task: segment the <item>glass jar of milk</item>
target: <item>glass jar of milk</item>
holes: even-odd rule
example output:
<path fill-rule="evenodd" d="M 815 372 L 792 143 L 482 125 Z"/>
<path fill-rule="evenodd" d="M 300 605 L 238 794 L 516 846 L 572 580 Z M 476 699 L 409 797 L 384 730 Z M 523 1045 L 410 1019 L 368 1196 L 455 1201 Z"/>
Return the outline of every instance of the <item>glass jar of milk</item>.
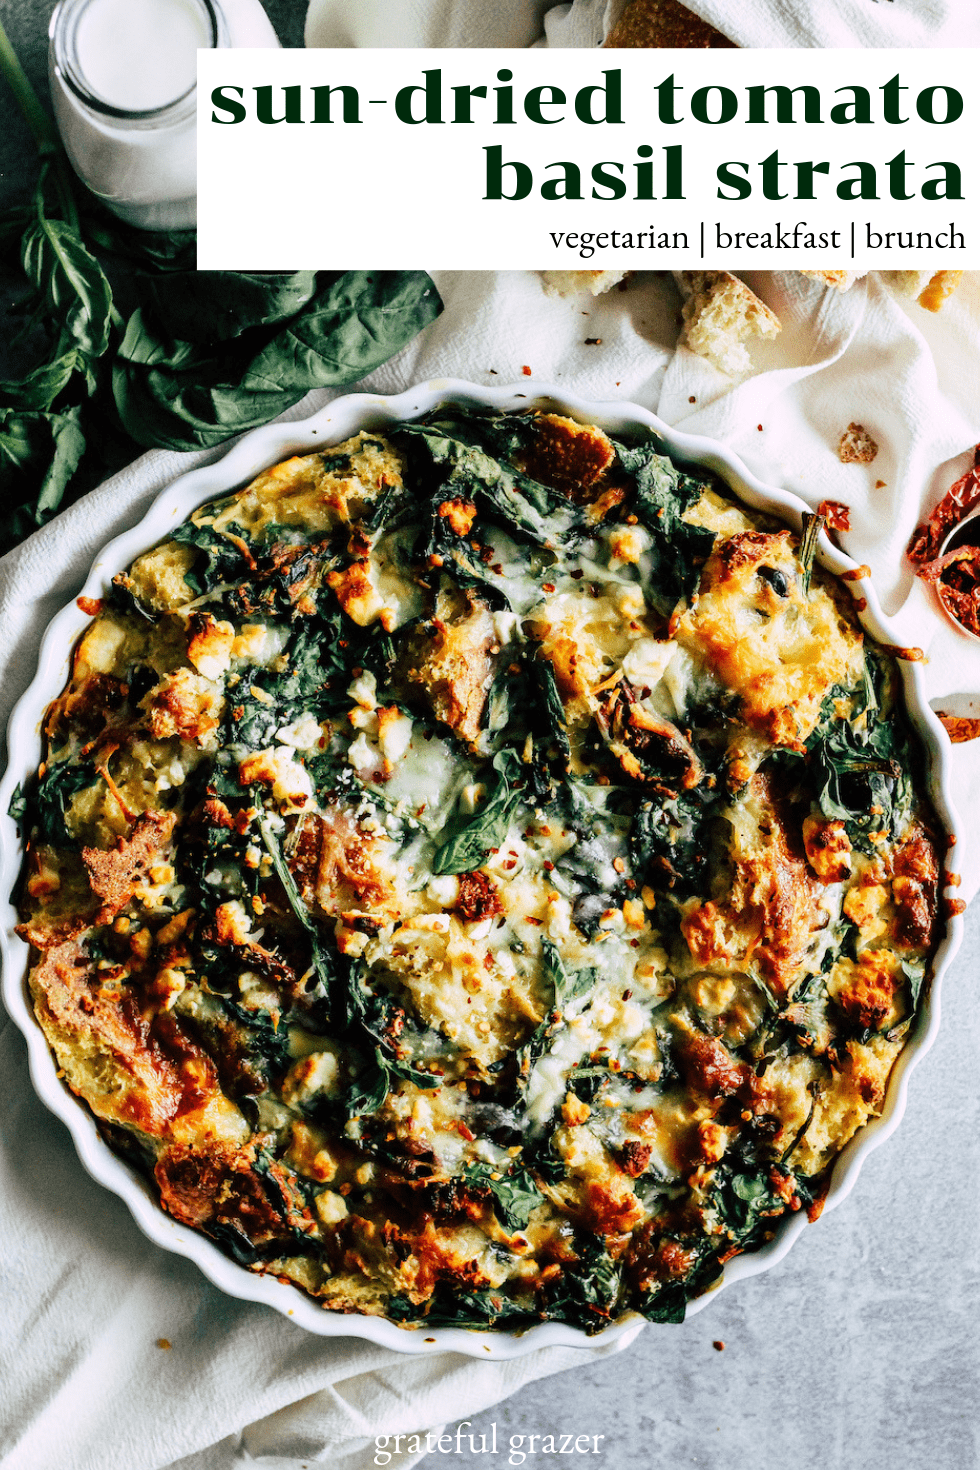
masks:
<path fill-rule="evenodd" d="M 61 0 L 52 17 L 49 33 L 49 71 L 55 116 L 70 161 L 83 182 L 109 208 L 129 223 L 148 229 L 192 228 L 196 221 L 196 53 L 199 48 L 279 46 L 278 40 L 259 0 Z"/>

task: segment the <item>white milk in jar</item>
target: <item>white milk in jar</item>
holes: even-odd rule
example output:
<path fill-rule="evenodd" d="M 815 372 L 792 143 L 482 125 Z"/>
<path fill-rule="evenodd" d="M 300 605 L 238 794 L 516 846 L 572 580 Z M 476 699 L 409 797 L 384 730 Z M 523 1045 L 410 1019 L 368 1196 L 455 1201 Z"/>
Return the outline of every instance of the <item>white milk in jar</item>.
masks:
<path fill-rule="evenodd" d="M 192 227 L 196 220 L 196 54 L 199 48 L 276 46 L 279 42 L 259 0 L 60 0 L 50 26 L 49 68 L 55 116 L 71 163 L 83 181 L 104 204 L 133 225 L 151 229 Z"/>

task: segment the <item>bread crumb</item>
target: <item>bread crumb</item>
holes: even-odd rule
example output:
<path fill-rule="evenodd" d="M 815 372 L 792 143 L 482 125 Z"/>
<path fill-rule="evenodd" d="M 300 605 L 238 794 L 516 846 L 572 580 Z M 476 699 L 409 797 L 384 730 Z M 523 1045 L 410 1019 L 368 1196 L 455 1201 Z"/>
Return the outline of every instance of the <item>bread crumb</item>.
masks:
<path fill-rule="evenodd" d="M 680 340 L 696 353 L 708 359 L 721 371 L 732 377 L 751 370 L 752 363 L 744 343 L 750 337 L 773 338 L 781 331 L 780 319 L 740 280 L 728 271 L 674 271 L 673 275 L 685 299 L 682 311 L 683 328 Z"/>
<path fill-rule="evenodd" d="M 877 457 L 878 445 L 862 424 L 851 422 L 841 437 L 838 449 L 839 460 L 843 463 L 854 463 L 869 464 Z"/>
<path fill-rule="evenodd" d="M 886 482 L 880 479 L 875 482 L 875 489 L 880 489 L 887 488 Z"/>
<path fill-rule="evenodd" d="M 171 1342 L 165 1338 L 160 1338 L 156 1340 L 156 1346 L 162 1350 L 170 1350 L 172 1346 Z"/>

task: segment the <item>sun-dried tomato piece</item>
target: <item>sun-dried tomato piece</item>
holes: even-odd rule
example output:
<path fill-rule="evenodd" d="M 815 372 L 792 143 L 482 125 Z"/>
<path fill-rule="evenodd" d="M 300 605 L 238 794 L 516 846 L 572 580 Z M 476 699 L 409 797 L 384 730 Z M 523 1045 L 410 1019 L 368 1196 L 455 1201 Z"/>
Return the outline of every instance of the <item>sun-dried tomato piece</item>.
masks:
<path fill-rule="evenodd" d="M 917 565 L 934 561 L 947 534 L 980 500 L 980 443 L 974 449 L 974 464 L 946 493 L 926 521 L 915 530 L 907 548 L 908 559 Z"/>

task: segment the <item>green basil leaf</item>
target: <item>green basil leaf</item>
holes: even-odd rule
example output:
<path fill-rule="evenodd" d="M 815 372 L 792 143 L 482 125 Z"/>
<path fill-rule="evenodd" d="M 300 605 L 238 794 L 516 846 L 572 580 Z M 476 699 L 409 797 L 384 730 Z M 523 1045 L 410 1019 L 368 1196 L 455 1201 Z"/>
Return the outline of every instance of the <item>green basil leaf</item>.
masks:
<path fill-rule="evenodd" d="M 81 410 L 78 405 L 61 414 L 31 411 L 8 413 L 0 422 L 0 483 L 7 499 L 16 503 L 0 520 L 0 545 L 3 549 L 48 520 L 60 506 L 67 486 L 84 452 L 85 442 L 80 424 Z M 16 504 L 20 497 L 16 483 L 11 485 L 3 468 L 40 476 L 40 485 L 34 503 Z"/>
<path fill-rule="evenodd" d="M 515 751 L 506 749 L 495 754 L 492 764 L 496 779 L 483 805 L 475 815 L 466 817 L 456 815 L 447 825 L 443 834 L 445 839 L 434 855 L 433 872 L 440 875 L 470 872 L 481 866 L 494 848 L 499 848 L 506 836 L 512 816 L 524 799 L 523 784 L 516 787 L 511 783 L 520 782 L 522 770 L 520 759 Z"/>
<path fill-rule="evenodd" d="M 565 1011 L 572 1002 L 588 993 L 597 984 L 598 972 L 592 967 L 569 973 L 555 944 L 546 936 L 542 936 L 542 960 L 545 976 L 552 988 L 552 999 L 544 1019 L 516 1052 L 519 1081 L 526 1083 L 534 1062 L 546 1052 L 554 1034 L 561 1026 Z"/>
<path fill-rule="evenodd" d="M 76 229 L 63 220 L 51 219 L 39 214 L 36 224 L 23 236 L 22 263 L 28 278 L 50 314 L 68 338 L 84 352 L 96 357 L 101 356 L 108 347 L 112 305 L 111 289 L 99 263 L 84 246 Z"/>
<path fill-rule="evenodd" d="M 440 1086 L 441 1078 L 420 1071 L 385 1055 L 380 1047 L 375 1047 L 373 1058 L 349 1090 L 344 1101 L 345 1110 L 350 1117 L 377 1112 L 384 1104 L 393 1086 L 393 1078 L 398 1077 L 411 1082 L 417 1087 L 427 1090 Z"/>
<path fill-rule="evenodd" d="M 543 1202 L 544 1197 L 528 1171 L 518 1166 L 501 1173 L 484 1162 L 465 1167 L 463 1177 L 466 1182 L 488 1189 L 493 1197 L 495 1212 L 502 1223 L 511 1231 L 522 1230 L 528 1226 L 532 1212 Z"/>
<path fill-rule="evenodd" d="M 250 328 L 280 323 L 302 311 L 315 295 L 317 284 L 316 273 L 312 271 L 260 274 L 220 271 L 197 271 L 192 269 L 143 276 L 137 284 L 144 305 L 167 334 L 183 342 L 209 345 L 238 338 Z"/>
<path fill-rule="evenodd" d="M 917 1007 L 926 975 L 926 964 L 924 958 L 915 961 L 903 960 L 901 966 L 904 974 L 909 983 L 911 998 L 911 1005 L 913 1010 Z"/>
<path fill-rule="evenodd" d="M 244 393 L 273 391 L 295 393 L 297 398 L 313 388 L 353 383 L 384 363 L 441 313 L 442 302 L 430 278 L 421 271 L 349 272 L 320 289 L 304 310 L 282 330 L 253 361 L 241 384 Z"/>
<path fill-rule="evenodd" d="M 66 387 L 80 364 L 79 354 L 73 348 L 47 363 L 43 363 L 19 380 L 0 382 L 0 401 L 6 409 L 21 410 L 50 410 L 55 400 Z"/>
<path fill-rule="evenodd" d="M 350 272 L 326 286 L 246 364 L 235 344 L 224 344 L 220 353 L 211 355 L 195 343 L 168 340 L 140 311 L 131 318 L 113 372 L 113 396 L 126 432 L 144 446 L 179 449 L 216 446 L 231 435 L 264 424 L 294 404 L 312 388 L 352 383 L 386 361 L 443 309 L 430 278 L 423 272 Z"/>
<path fill-rule="evenodd" d="M 117 357 L 133 364 L 147 367 L 158 366 L 173 370 L 202 365 L 207 359 L 196 345 L 190 342 L 177 341 L 160 332 L 150 318 L 141 309 L 137 309 L 129 319 L 122 341 L 117 350 Z"/>

